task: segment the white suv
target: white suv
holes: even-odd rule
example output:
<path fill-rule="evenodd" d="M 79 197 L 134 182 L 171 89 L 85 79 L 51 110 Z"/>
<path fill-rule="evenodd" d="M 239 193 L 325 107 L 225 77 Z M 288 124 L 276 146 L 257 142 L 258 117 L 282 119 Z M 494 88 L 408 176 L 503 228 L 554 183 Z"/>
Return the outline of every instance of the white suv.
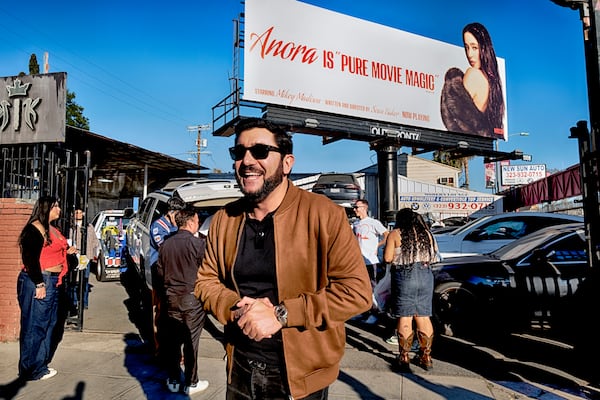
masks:
<path fill-rule="evenodd" d="M 243 196 L 235 180 L 199 179 L 182 183 L 174 188 L 169 183 L 164 189 L 149 194 L 140 204 L 137 214 L 130 220 L 126 234 L 126 242 L 128 263 L 135 267 L 149 289 L 152 290 L 152 274 L 150 266 L 146 264 L 150 250 L 150 226 L 157 219 L 166 213 L 168 200 L 175 192 L 187 203 L 195 208 L 202 217 L 208 217 L 228 203 Z"/>

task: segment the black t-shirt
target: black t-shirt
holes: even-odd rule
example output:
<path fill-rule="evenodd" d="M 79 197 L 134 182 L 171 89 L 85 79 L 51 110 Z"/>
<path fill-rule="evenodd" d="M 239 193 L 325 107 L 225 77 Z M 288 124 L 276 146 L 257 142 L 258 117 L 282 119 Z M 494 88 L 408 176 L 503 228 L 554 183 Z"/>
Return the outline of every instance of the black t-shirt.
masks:
<path fill-rule="evenodd" d="M 247 218 L 240 242 L 237 259 L 233 269 L 234 275 L 241 295 L 253 298 L 261 298 L 266 297 L 275 305 L 279 303 L 276 279 L 274 231 L 272 214 L 270 214 L 261 221 Z M 282 351 L 281 330 L 277 332 L 272 338 L 264 339 L 258 342 L 246 337 L 236 324 L 229 324 L 237 350 L 249 359 L 262 361 L 270 365 L 281 365 Z"/>

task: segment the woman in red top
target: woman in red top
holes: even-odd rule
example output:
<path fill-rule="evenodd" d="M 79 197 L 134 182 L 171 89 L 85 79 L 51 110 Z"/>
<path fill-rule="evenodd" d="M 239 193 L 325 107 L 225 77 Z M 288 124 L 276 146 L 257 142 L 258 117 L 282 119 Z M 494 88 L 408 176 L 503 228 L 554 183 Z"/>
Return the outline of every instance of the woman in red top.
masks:
<path fill-rule="evenodd" d="M 52 333 L 57 321 L 57 314 L 59 295 L 59 286 L 68 269 L 66 254 L 76 253 L 76 248 L 68 245 L 66 238 L 50 223 L 58 219 L 61 211 L 56 198 L 43 195 L 35 204 L 31 215 L 19 237 L 19 243 L 24 268 L 19 275 L 17 285 L 18 300 L 21 311 L 19 377 L 25 380 L 37 380 L 50 378 L 56 374 L 56 370 L 47 367 L 53 355 Z"/>

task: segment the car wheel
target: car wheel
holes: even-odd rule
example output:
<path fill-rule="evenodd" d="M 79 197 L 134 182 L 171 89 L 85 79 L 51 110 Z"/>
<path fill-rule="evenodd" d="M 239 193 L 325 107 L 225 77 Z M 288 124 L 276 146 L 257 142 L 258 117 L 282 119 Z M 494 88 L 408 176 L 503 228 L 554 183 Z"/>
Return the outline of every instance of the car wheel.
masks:
<path fill-rule="evenodd" d="M 98 259 L 96 274 L 96 277 L 97 281 L 102 282 L 106 281 L 106 269 L 105 264 L 104 257 L 103 253 L 100 253 Z"/>
<path fill-rule="evenodd" d="M 478 304 L 476 296 L 460 282 L 446 282 L 437 286 L 434 291 L 434 297 L 433 302 L 434 310 L 434 320 L 437 326 L 437 331 L 448 336 L 469 336 L 473 331 L 477 323 L 478 314 L 477 312 Z"/>

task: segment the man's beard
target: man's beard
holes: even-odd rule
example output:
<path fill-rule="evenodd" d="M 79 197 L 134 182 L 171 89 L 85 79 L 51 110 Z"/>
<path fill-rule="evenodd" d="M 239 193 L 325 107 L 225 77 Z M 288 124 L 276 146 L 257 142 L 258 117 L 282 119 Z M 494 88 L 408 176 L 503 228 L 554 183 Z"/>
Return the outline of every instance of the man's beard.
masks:
<path fill-rule="evenodd" d="M 245 168 L 241 170 L 236 174 L 236 178 L 242 192 L 249 201 L 255 204 L 259 203 L 268 197 L 269 194 L 271 193 L 280 185 L 284 178 L 283 167 L 283 163 L 280 163 L 277 169 L 270 177 L 266 177 L 262 186 L 258 191 L 254 192 L 250 192 L 246 191 L 241 183 L 241 171 L 257 171 L 252 168 Z"/>

